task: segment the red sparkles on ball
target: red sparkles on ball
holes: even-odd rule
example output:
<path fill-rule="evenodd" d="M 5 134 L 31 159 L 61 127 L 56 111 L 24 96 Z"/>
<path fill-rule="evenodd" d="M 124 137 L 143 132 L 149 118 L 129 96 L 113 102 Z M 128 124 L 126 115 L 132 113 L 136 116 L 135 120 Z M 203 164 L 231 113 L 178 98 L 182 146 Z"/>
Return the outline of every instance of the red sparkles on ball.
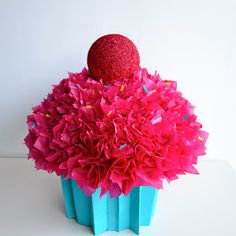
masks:
<path fill-rule="evenodd" d="M 124 79 L 129 77 L 135 70 L 139 68 L 140 59 L 138 51 L 136 47 L 133 42 L 126 37 L 118 34 L 110 34 L 101 37 L 94 42 L 90 48 L 88 54 L 87 61 L 90 74 L 96 79 L 98 80 L 102 79 L 104 83 L 108 83 L 113 80 L 116 81 L 120 81 Z"/>

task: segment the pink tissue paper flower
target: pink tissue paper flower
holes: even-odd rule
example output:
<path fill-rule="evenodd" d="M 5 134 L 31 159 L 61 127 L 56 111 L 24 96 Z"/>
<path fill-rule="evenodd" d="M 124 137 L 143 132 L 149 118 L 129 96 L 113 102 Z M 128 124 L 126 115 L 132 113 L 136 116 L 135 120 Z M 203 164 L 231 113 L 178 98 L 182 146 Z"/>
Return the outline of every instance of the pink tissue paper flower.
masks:
<path fill-rule="evenodd" d="M 134 186 L 150 186 L 161 189 L 163 180 L 171 181 L 177 179 L 179 175 L 187 173 L 198 174 L 194 166 L 197 162 L 198 156 L 205 154 L 205 145 L 208 134 L 200 128 L 202 127 L 193 111 L 194 107 L 182 95 L 177 89 L 176 81 L 162 80 L 158 74 L 150 75 L 146 69 L 140 69 L 134 72 L 131 77 L 118 82 L 112 82 L 108 85 L 93 79 L 85 67 L 81 73 L 70 73 L 68 78 L 61 81 L 43 101 L 40 105 L 33 107 L 33 114 L 29 115 L 27 121 L 29 132 L 25 139 L 29 152 L 28 157 L 34 160 L 37 169 L 41 169 L 74 179 L 82 190 L 89 196 L 100 186 L 102 190 L 101 196 L 109 191 L 112 198 L 123 194 L 127 195 Z"/>

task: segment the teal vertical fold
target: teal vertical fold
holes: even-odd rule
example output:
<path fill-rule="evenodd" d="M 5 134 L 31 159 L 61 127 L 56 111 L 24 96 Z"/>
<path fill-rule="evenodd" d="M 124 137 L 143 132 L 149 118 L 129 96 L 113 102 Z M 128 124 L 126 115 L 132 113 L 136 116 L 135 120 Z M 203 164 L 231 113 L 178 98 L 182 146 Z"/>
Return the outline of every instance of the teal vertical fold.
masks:
<path fill-rule="evenodd" d="M 72 187 L 74 199 L 76 215 L 78 223 L 83 225 L 90 226 L 91 224 L 91 212 L 90 207 L 91 209 L 91 203 L 90 198 L 86 196 L 78 186 L 76 182 L 77 181 L 72 180 Z"/>
<path fill-rule="evenodd" d="M 61 176 L 61 183 L 62 189 L 64 200 L 64 204 L 66 212 L 67 217 L 70 218 L 75 218 L 76 216 L 75 208 L 74 203 L 74 199 L 72 191 L 71 181 L 72 180 L 68 179 L 65 180 L 64 176 Z"/>
<path fill-rule="evenodd" d="M 122 194 L 118 198 L 118 231 L 121 231 L 126 229 L 129 228 L 130 222 L 130 194 L 127 196 L 126 196 Z"/>
<path fill-rule="evenodd" d="M 157 190 L 154 188 L 143 186 L 144 187 L 140 187 L 140 195 L 141 193 L 140 202 L 141 200 L 140 207 L 140 224 L 144 226 L 146 226 L 150 225 L 151 219 L 153 215 L 154 208 L 153 204 L 155 199 L 157 195 Z"/>
<path fill-rule="evenodd" d="M 111 231 L 118 231 L 118 227 L 119 211 L 119 199 L 118 197 L 114 198 L 110 198 L 110 196 L 108 193 L 107 200 L 107 229 Z"/>
<path fill-rule="evenodd" d="M 94 234 L 97 235 L 106 231 L 107 231 L 108 227 L 107 216 L 107 200 L 108 194 L 105 194 L 101 199 L 100 197 L 100 193 L 101 189 L 99 188 L 98 188 L 95 193 L 91 196 L 92 200 L 92 224 L 93 222 L 92 226 Z"/>
<path fill-rule="evenodd" d="M 68 218 L 76 218 L 78 223 L 82 225 L 91 226 L 94 234 L 97 235 L 109 230 L 116 231 L 121 231 L 130 228 L 134 233 L 139 234 L 141 225 L 149 225 L 154 212 L 158 193 L 157 189 L 150 187 L 136 187 L 132 189 L 128 196 L 123 195 L 123 194 L 115 198 L 111 198 L 107 192 L 101 199 L 100 196 L 101 189 L 99 188 L 89 197 L 85 195 L 74 180 L 67 179 L 65 180 L 63 176 L 61 180 L 66 212 Z"/>
<path fill-rule="evenodd" d="M 139 234 L 140 224 L 140 195 L 141 195 L 140 191 L 141 191 L 140 187 L 134 187 L 130 193 L 130 228 L 134 233 Z"/>
<path fill-rule="evenodd" d="M 152 203 L 152 216 L 154 216 L 156 206 L 158 194 L 158 190 L 156 190 L 153 202 Z"/>

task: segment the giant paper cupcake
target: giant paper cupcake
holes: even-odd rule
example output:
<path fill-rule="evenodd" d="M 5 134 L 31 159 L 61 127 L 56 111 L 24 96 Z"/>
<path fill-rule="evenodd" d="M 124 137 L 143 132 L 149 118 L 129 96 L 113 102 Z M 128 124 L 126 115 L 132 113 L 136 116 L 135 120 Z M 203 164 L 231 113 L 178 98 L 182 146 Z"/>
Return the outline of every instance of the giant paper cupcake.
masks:
<path fill-rule="evenodd" d="M 135 45 L 126 37 L 116 34 L 110 34 L 102 37 L 95 41 L 89 50 L 87 59 L 88 67 L 83 69 L 80 73 L 69 73 L 68 78 L 61 80 L 59 84 L 54 86 L 52 90 L 40 105 L 33 107 L 33 112 L 27 119 L 29 134 L 25 137 L 25 142 L 29 150 L 28 158 L 33 159 L 37 170 L 45 170 L 50 173 L 54 172 L 61 177 L 66 213 L 69 218 L 76 218 L 79 224 L 91 226 L 95 235 L 108 230 L 114 230 L 118 231 L 129 228 L 138 234 L 140 225 L 149 225 L 154 212 L 155 205 L 158 189 L 162 188 L 163 180 L 171 181 L 186 173 L 197 174 L 198 172 L 195 167 L 199 156 L 205 154 L 205 146 L 207 135 L 194 112 L 194 107 L 177 89 L 177 82 L 170 80 L 162 80 L 158 73 L 152 75 L 145 68 L 141 68 L 139 54 Z"/>

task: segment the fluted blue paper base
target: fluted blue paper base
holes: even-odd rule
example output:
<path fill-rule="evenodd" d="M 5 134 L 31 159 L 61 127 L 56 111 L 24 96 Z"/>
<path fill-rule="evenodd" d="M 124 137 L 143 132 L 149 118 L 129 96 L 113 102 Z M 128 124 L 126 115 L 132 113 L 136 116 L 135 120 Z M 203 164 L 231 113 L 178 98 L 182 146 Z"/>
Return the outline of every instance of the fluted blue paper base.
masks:
<path fill-rule="evenodd" d="M 148 226 L 154 213 L 158 192 L 155 188 L 143 186 L 144 187 L 134 187 L 128 196 L 122 195 L 115 198 L 110 198 L 109 194 L 105 194 L 100 200 L 100 193 L 101 189 L 99 187 L 94 194 L 89 197 L 82 192 L 75 181 L 70 179 L 65 180 L 63 176 L 61 180 L 67 218 L 76 218 L 78 223 L 82 225 L 91 226 L 94 234 L 97 235 L 107 230 L 114 231 L 119 231 L 130 228 L 134 233 L 139 234 L 140 226 Z"/>

